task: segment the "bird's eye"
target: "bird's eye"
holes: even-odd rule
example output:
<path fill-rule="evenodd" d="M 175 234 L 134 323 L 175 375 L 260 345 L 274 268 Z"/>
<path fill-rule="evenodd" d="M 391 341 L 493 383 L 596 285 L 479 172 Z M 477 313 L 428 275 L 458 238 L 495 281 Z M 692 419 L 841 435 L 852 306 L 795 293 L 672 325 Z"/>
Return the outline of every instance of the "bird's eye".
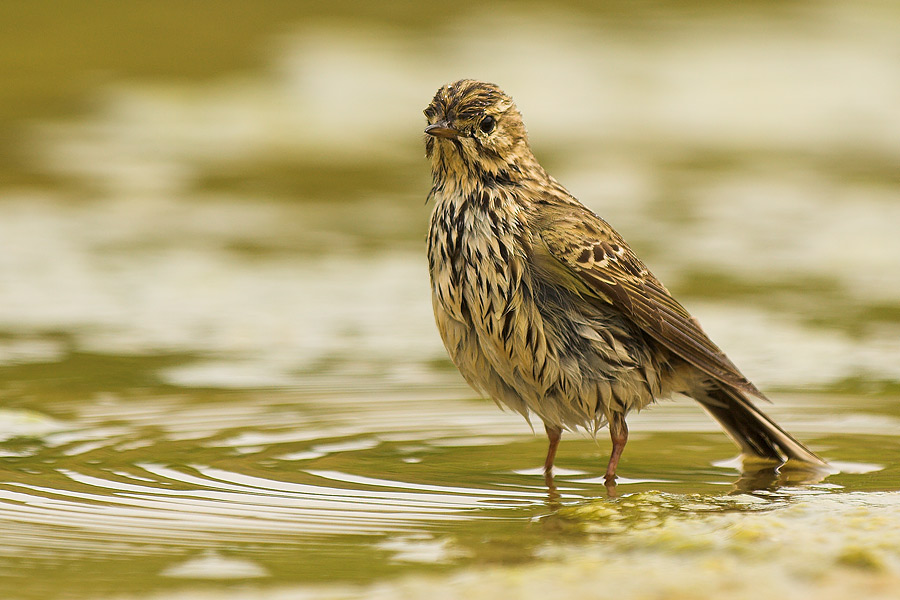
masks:
<path fill-rule="evenodd" d="M 495 119 L 492 116 L 488 115 L 483 118 L 479 124 L 479 129 L 485 134 L 489 134 L 494 130 L 496 123 Z"/>

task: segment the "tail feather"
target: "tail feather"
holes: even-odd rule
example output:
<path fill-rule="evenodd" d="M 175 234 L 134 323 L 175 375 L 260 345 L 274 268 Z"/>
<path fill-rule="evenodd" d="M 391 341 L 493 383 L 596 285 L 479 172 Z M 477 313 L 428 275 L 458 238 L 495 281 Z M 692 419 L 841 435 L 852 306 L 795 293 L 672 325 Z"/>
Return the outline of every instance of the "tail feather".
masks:
<path fill-rule="evenodd" d="M 770 460 L 781 462 L 784 458 L 797 460 L 819 466 L 826 466 L 825 462 L 778 425 L 758 408 L 741 392 L 724 387 L 716 386 L 694 396 L 707 412 L 720 423 L 727 433 L 740 447 L 743 453 Z"/>

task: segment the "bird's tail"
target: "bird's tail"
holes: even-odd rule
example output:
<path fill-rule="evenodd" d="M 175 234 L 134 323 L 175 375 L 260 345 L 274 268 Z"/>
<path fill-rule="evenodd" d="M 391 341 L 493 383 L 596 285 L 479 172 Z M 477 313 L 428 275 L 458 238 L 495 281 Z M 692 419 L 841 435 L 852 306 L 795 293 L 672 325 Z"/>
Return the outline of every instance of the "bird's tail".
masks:
<path fill-rule="evenodd" d="M 758 408 L 742 392 L 724 387 L 715 386 L 693 395 L 710 415 L 717 420 L 727 433 L 738 445 L 744 454 L 780 462 L 786 459 L 795 459 L 812 465 L 826 467 L 826 463 L 804 445 L 785 431 Z"/>

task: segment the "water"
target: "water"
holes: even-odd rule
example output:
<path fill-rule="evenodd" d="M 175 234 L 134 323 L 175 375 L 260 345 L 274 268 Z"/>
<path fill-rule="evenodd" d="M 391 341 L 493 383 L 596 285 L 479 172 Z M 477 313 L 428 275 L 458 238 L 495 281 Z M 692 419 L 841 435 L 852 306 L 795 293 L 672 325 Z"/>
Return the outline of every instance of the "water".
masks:
<path fill-rule="evenodd" d="M 792 597 L 894 597 L 900 586 L 900 302 L 898 62 L 900 17 L 891 3 L 782 8 L 762 5 L 737 15 L 700 7 L 686 14 L 620 7 L 607 14 L 532 8 L 504 17 L 483 7 L 435 26 L 430 12 L 360 17 L 338 7 L 328 18 L 287 18 L 275 4 L 248 15 L 242 30 L 260 63 L 251 68 L 206 61 L 235 51 L 204 46 L 169 65 L 165 47 L 132 60 L 122 51 L 115 73 L 74 85 L 60 73 L 91 61 L 91 44 L 72 57 L 41 36 L 8 38 L 22 57 L 48 56 L 28 82 L 0 69 L 9 83 L 0 141 L 9 157 L 0 173 L 0 598 L 433 598 L 439 589 L 447 597 L 757 597 L 763 593 Z M 833 464 L 832 473 L 738 469 L 734 447 L 706 415 L 688 399 L 663 403 L 629 419 L 632 434 L 612 493 L 600 481 L 609 447 L 605 436 L 564 435 L 553 490 L 539 472 L 547 442 L 521 419 L 475 397 L 448 362 L 432 321 L 423 245 L 428 175 L 421 145 L 422 110 L 437 86 L 462 75 L 495 80 L 513 94 L 524 114 L 537 155 L 561 181 L 620 230 L 740 367 L 776 401 L 765 410 Z M 110 11 L 100 18 L 120 24 L 127 16 Z M 165 5 L 173 24 L 184 9 Z M 203 70 L 207 80 L 179 79 Z"/>

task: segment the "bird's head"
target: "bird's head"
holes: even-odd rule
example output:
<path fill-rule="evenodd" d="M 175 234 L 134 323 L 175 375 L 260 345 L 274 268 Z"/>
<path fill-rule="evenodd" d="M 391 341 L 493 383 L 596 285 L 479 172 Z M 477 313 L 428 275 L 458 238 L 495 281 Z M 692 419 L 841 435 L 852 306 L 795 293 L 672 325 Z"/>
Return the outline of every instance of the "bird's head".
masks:
<path fill-rule="evenodd" d="M 504 174 L 511 176 L 532 162 L 533 158 L 527 142 L 526 130 L 519 112 L 511 98 L 494 84 L 465 79 L 442 86 L 424 112 L 428 123 L 426 129 L 426 154 L 432 161 L 432 170 L 436 177 L 456 176 L 469 178 L 485 175 L 489 177 Z"/>

